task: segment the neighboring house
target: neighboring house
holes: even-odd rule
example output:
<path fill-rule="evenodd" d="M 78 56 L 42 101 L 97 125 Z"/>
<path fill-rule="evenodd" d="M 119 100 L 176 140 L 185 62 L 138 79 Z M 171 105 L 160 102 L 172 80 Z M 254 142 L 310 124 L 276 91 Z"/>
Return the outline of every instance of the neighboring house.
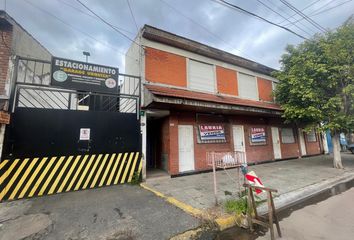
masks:
<path fill-rule="evenodd" d="M 2 151 L 2 146 L 6 124 L 8 124 L 10 116 L 8 106 L 9 108 L 9 101 L 11 90 L 15 80 L 14 78 L 16 57 L 20 56 L 29 58 L 50 61 L 51 55 L 49 51 L 44 47 L 30 34 L 22 27 L 10 16 L 4 11 L 0 10 L 0 108 L 0 121 L 1 125 L 0 136 L 0 155 Z M 32 66 L 27 66 L 23 64 L 19 68 L 18 74 L 21 74 L 21 69 L 28 72 Z"/>
<path fill-rule="evenodd" d="M 272 92 L 277 83 L 277 79 L 273 78 L 270 73 L 276 70 L 255 62 L 151 26 L 145 25 L 135 40 L 141 47 L 137 43 L 132 44 L 126 55 L 126 74 L 141 75 L 143 89 L 141 102 L 143 111 L 141 124 L 142 136 L 142 151 L 145 157 L 145 166 L 148 170 L 156 168 L 165 170 L 171 175 L 178 175 L 182 173 L 209 170 L 210 166 L 206 165 L 206 155 L 208 151 L 244 151 L 249 164 L 279 159 L 296 158 L 307 155 L 321 154 L 322 150 L 320 136 L 313 131 L 307 134 L 291 125 L 284 124 L 281 118 L 282 111 L 279 105 L 274 103 Z"/>

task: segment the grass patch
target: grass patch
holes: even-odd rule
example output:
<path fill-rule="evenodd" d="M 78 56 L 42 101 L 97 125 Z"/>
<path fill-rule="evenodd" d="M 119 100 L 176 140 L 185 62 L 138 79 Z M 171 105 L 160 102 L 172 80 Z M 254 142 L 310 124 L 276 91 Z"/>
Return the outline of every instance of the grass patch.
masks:
<path fill-rule="evenodd" d="M 247 193 L 247 189 L 242 191 L 239 194 L 239 198 L 237 199 L 229 199 L 225 202 L 224 207 L 227 213 L 232 214 L 236 213 L 237 214 L 246 214 L 248 210 Z M 262 199 L 254 193 L 254 197 L 256 205 L 257 206 L 267 201 L 266 199 Z"/>
<path fill-rule="evenodd" d="M 226 201 L 224 206 L 227 213 L 232 213 L 241 214 L 241 213 L 245 214 L 247 210 L 247 199 L 245 198 L 242 198 L 238 199 L 230 199 Z"/>
<path fill-rule="evenodd" d="M 130 183 L 132 185 L 137 185 L 141 183 L 142 181 L 141 174 L 138 173 L 140 172 L 136 171 L 132 177 L 132 179 Z"/>

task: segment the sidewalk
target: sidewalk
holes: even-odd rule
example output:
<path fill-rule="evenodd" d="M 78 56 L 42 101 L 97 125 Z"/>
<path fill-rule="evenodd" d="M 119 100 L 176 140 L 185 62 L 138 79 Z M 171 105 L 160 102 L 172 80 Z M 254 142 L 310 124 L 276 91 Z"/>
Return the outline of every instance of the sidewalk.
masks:
<path fill-rule="evenodd" d="M 343 179 L 354 177 L 354 155 L 349 153 L 343 153 L 342 158 L 345 169 L 341 170 L 332 168 L 332 157 L 328 155 L 323 155 L 298 159 L 289 160 L 250 166 L 249 169 L 255 171 L 262 181 L 265 186 L 277 189 L 280 196 L 278 199 L 283 199 L 280 205 L 284 206 L 287 202 L 296 200 L 302 192 L 308 193 L 307 189 L 315 190 L 317 191 L 323 189 L 327 185 Z M 144 186 L 161 193 L 167 197 L 173 198 L 190 206 L 196 209 L 207 211 L 211 209 L 215 206 L 213 187 L 213 172 L 174 178 L 164 178 L 148 179 Z M 223 170 L 217 172 L 217 176 L 218 196 L 219 202 L 223 202 L 227 199 L 237 197 L 238 187 Z M 232 176 L 237 176 L 235 168 L 226 171 Z M 281 196 L 287 196 L 285 199 Z M 277 206 L 277 200 L 274 201 Z"/>

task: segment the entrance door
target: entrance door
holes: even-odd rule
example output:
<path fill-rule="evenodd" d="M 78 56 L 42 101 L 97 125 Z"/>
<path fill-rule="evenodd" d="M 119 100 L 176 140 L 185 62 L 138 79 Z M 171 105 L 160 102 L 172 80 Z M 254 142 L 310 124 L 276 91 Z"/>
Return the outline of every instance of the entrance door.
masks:
<path fill-rule="evenodd" d="M 304 138 L 304 134 L 301 128 L 299 128 L 298 131 L 300 145 L 301 155 L 303 156 L 307 154 L 306 149 L 305 141 Z"/>
<path fill-rule="evenodd" d="M 281 150 L 280 146 L 279 129 L 276 127 L 271 127 L 272 138 L 273 146 L 274 155 L 275 159 L 281 159 Z"/>
<path fill-rule="evenodd" d="M 242 125 L 234 125 L 233 128 L 233 133 L 234 151 L 236 151 L 245 152 L 244 135 L 244 130 Z"/>
<path fill-rule="evenodd" d="M 195 169 L 194 166 L 194 145 L 193 130 L 193 126 L 191 125 L 179 125 L 178 128 L 178 134 L 179 156 L 179 172 L 193 171 Z"/>

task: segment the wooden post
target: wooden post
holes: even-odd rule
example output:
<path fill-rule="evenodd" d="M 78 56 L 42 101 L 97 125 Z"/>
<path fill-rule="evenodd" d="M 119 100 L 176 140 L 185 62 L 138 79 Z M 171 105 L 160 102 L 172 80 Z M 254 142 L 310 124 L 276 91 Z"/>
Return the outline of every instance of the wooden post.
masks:
<path fill-rule="evenodd" d="M 274 239 L 274 235 L 273 222 L 273 208 L 271 202 L 271 193 L 269 190 L 267 193 L 268 212 L 269 224 L 269 225 L 271 237 L 272 240 Z"/>
<path fill-rule="evenodd" d="M 216 174 L 215 158 L 215 154 L 213 152 L 212 157 L 213 172 L 214 188 L 214 192 L 215 202 L 215 206 L 219 205 L 218 204 L 217 193 L 217 189 Z"/>
<path fill-rule="evenodd" d="M 277 192 L 277 190 L 269 188 L 263 187 L 252 186 L 249 184 L 244 183 L 246 184 L 242 185 L 248 189 L 248 201 L 250 208 L 251 206 L 256 216 L 252 217 L 252 212 L 248 212 L 248 221 L 250 224 L 250 228 L 252 232 L 253 230 L 253 223 L 261 225 L 270 229 L 271 239 L 271 240 L 275 240 L 273 224 L 275 223 L 279 237 L 282 237 L 279 222 L 277 217 L 274 203 L 272 195 L 272 192 Z M 259 216 L 257 212 L 256 205 L 252 190 L 255 189 L 259 189 L 267 192 L 268 215 L 268 222 L 266 219 L 264 220 Z"/>
<path fill-rule="evenodd" d="M 271 192 L 270 193 L 272 207 L 274 212 L 273 211 L 274 215 L 274 218 L 277 229 L 277 230 L 279 237 L 282 237 L 279 223 L 278 218 L 276 214 L 275 207 L 273 199 Z"/>
<path fill-rule="evenodd" d="M 247 218 L 249 226 L 250 226 L 250 229 L 253 233 L 254 227 L 253 229 L 252 215 L 252 211 L 251 207 L 253 206 L 253 201 L 251 196 L 252 192 L 252 189 L 251 188 L 247 188 L 247 205 L 248 203 L 247 210 Z"/>

